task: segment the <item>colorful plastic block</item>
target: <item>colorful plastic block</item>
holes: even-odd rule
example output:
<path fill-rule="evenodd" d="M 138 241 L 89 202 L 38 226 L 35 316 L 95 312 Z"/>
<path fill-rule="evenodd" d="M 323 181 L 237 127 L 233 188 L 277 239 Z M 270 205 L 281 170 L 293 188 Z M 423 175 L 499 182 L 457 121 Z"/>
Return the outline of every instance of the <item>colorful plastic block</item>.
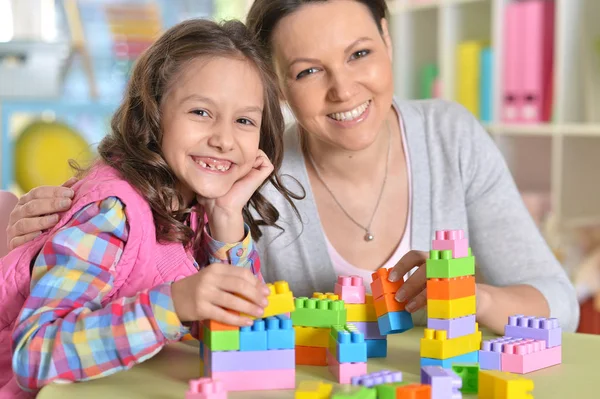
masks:
<path fill-rule="evenodd" d="M 336 284 L 335 285 L 334 291 L 339 297 L 342 300 L 347 304 L 360 304 L 365 303 L 365 287 L 363 282 L 363 278 L 359 276 L 339 276 Z"/>
<path fill-rule="evenodd" d="M 295 389 L 295 380 L 296 376 L 295 369 L 287 370 L 261 370 L 243 371 L 213 372 L 212 378 L 222 381 L 227 391 L 267 390 L 280 390 Z"/>
<path fill-rule="evenodd" d="M 481 345 L 481 349 L 479 352 L 479 362 L 481 370 L 501 370 L 501 354 L 504 344 L 516 343 L 524 339 L 520 338 L 502 337 L 494 339 L 483 341 Z"/>
<path fill-rule="evenodd" d="M 204 355 L 204 363 L 210 368 L 211 372 L 238 371 L 267 370 L 282 370 L 295 368 L 295 349 L 286 349 L 284 350 L 271 350 L 246 352 L 238 351 L 227 351 L 223 352 L 217 351 L 206 351 Z"/>
<path fill-rule="evenodd" d="M 454 363 L 452 366 L 452 370 L 461 377 L 462 381 L 462 388 L 459 390 L 463 393 L 468 394 L 476 394 L 478 391 L 478 381 L 480 368 L 478 363 Z"/>
<path fill-rule="evenodd" d="M 386 339 L 387 336 L 381 335 L 377 321 L 367 322 L 351 321 L 349 320 L 348 322 L 354 325 L 358 330 L 364 334 L 366 340 L 379 340 Z"/>
<path fill-rule="evenodd" d="M 392 312 L 397 312 L 405 310 L 406 302 L 398 302 L 395 298 L 395 294 L 385 294 L 374 301 L 375 309 L 377 317 L 380 317 L 387 313 Z"/>
<path fill-rule="evenodd" d="M 482 334 L 476 326 L 476 333 L 451 339 L 447 339 L 446 335 L 446 331 L 440 331 L 428 329 L 424 329 L 424 338 L 421 339 L 421 346 L 420 353 L 421 357 L 430 358 L 445 359 L 456 356 L 475 351 L 480 347 Z"/>
<path fill-rule="evenodd" d="M 437 278 L 432 278 L 427 280 L 427 299 L 437 299 L 441 300 L 454 299 L 470 296 L 474 296 L 476 293 L 476 287 L 475 278 L 472 274 L 468 276 L 464 276 L 453 278 L 445 278 L 441 279 Z"/>
<path fill-rule="evenodd" d="M 205 320 L 203 323 L 209 330 L 214 331 L 228 331 L 237 330 L 240 328 L 237 326 L 235 326 L 222 323 L 217 321 L 211 320 Z M 235 312 L 230 310 L 225 310 L 227 311 L 234 314 L 239 315 L 239 312 Z"/>
<path fill-rule="evenodd" d="M 387 357 L 387 348 L 388 344 L 387 340 L 375 339 L 377 340 L 365 340 L 366 345 L 367 349 L 367 358 L 383 358 Z"/>
<path fill-rule="evenodd" d="M 525 339 L 525 340 L 512 344 L 505 344 L 501 356 L 501 370 L 519 374 L 524 374 L 545 368 L 560 364 L 562 359 L 562 346 L 555 346 L 551 348 L 546 348 L 546 341 Z"/>
<path fill-rule="evenodd" d="M 421 368 L 421 383 L 424 384 L 431 385 L 431 399 L 462 399 L 462 395 L 459 390 L 462 386 L 462 380 L 455 372 L 450 369 L 445 369 L 439 366 L 425 366 Z"/>
<path fill-rule="evenodd" d="M 398 387 L 409 385 L 409 382 L 398 382 L 394 383 L 389 383 L 378 385 L 374 387 L 377 392 L 377 399 L 396 399 L 397 395 L 396 397 Z"/>
<path fill-rule="evenodd" d="M 544 340 L 548 348 L 562 345 L 562 331 L 558 319 L 554 318 L 531 317 L 520 315 L 509 316 L 508 324 L 505 327 L 505 336 L 517 338 L 529 338 L 537 340 Z"/>
<path fill-rule="evenodd" d="M 475 258 L 471 255 L 469 249 L 469 256 L 461 258 L 452 258 L 452 253 L 448 250 L 444 251 L 430 250 L 430 258 L 426 260 L 426 278 L 452 278 L 471 275 L 475 275 Z"/>
<path fill-rule="evenodd" d="M 265 319 L 255 319 L 252 326 L 245 326 L 240 328 L 240 351 L 267 351 L 267 332 L 265 326 Z"/>
<path fill-rule="evenodd" d="M 295 305 L 293 294 L 289 288 L 289 284 L 285 281 L 278 281 L 273 284 L 267 284 L 267 286 L 270 290 L 270 294 L 268 297 L 268 304 L 265 308 L 261 318 L 266 318 L 271 316 L 289 313 L 294 311 Z M 253 316 L 245 315 L 246 317 L 254 318 Z"/>
<path fill-rule="evenodd" d="M 396 393 L 396 399 L 428 399 L 432 398 L 431 393 L 431 386 L 423 384 L 408 384 L 410 385 L 401 386 L 397 388 Z"/>
<path fill-rule="evenodd" d="M 327 327 L 314 327 L 294 326 L 295 336 L 295 344 L 298 346 L 304 346 L 321 347 L 325 348 L 329 346 L 329 340 L 331 328 Z"/>
<path fill-rule="evenodd" d="M 303 297 L 295 298 L 295 310 L 290 314 L 294 326 L 319 327 L 329 327 L 333 325 L 342 325 L 346 324 L 346 310 L 344 306 L 344 302 L 340 300 L 318 299 Z"/>
<path fill-rule="evenodd" d="M 377 319 L 379 328 L 381 334 L 386 335 L 390 334 L 401 333 L 408 330 L 413 328 L 413 321 L 412 316 L 409 312 L 405 311 L 399 312 L 390 312 L 383 315 Z"/>
<path fill-rule="evenodd" d="M 333 388 L 332 384 L 326 383 L 321 382 L 323 381 L 301 381 L 296 389 L 295 394 L 295 399 L 329 399 Z"/>
<path fill-rule="evenodd" d="M 282 315 L 273 316 L 266 318 L 267 346 L 267 350 L 288 349 L 295 349 L 295 332 L 293 328 L 291 317 L 282 314 Z"/>
<path fill-rule="evenodd" d="M 397 282 L 393 282 L 389 281 L 389 277 L 390 269 L 386 268 L 378 268 L 372 275 L 372 282 L 370 283 L 373 299 L 376 300 L 381 297 L 385 294 L 395 294 L 398 290 L 403 285 L 404 281 L 401 277 Z"/>
<path fill-rule="evenodd" d="M 377 316 L 374 303 L 372 300 L 372 296 L 366 296 L 366 298 L 371 298 L 365 300 L 368 301 L 364 304 L 346 304 L 345 306 L 347 314 L 347 322 L 377 322 Z"/>
<path fill-rule="evenodd" d="M 428 318 L 427 323 L 427 328 L 435 330 L 443 330 L 447 332 L 447 337 L 449 339 L 471 334 L 475 332 L 476 317 L 473 315 L 449 319 L 444 319 Z"/>
<path fill-rule="evenodd" d="M 464 238 L 464 230 L 441 230 L 435 232 L 435 238 L 432 242 L 432 249 L 437 250 L 451 250 L 454 258 L 460 258 L 468 256 L 469 254 L 468 240 Z"/>
<path fill-rule="evenodd" d="M 349 385 L 345 384 L 339 386 L 331 397 L 331 399 L 377 399 L 377 391 L 374 389 L 361 386 Z"/>
<path fill-rule="evenodd" d="M 333 293 L 329 293 L 314 292 L 312 298 L 314 299 L 318 299 L 322 300 L 324 299 L 328 299 L 332 301 L 336 301 L 341 299 L 337 294 Z"/>
<path fill-rule="evenodd" d="M 444 368 L 451 368 L 453 364 L 460 363 L 477 363 L 479 360 L 479 351 L 473 351 L 465 354 L 445 359 L 441 359 L 429 358 L 422 357 L 420 363 L 421 367 L 431 365 L 436 366 L 440 366 Z"/>
<path fill-rule="evenodd" d="M 189 389 L 186 393 L 185 398 L 188 399 L 227 399 L 227 392 L 225 389 L 224 385 L 221 381 L 215 380 L 208 378 L 198 378 L 200 379 L 189 380 Z"/>
<path fill-rule="evenodd" d="M 359 376 L 363 375 L 367 373 L 367 362 L 353 363 L 341 363 L 334 357 L 328 349 L 327 351 L 327 362 L 328 368 L 331 373 L 335 378 L 336 381 L 341 384 L 349 384 L 352 377 Z"/>
<path fill-rule="evenodd" d="M 476 296 L 471 296 L 462 298 L 447 300 L 437 300 L 427 299 L 427 312 L 429 318 L 452 319 L 476 314 Z"/>
<path fill-rule="evenodd" d="M 402 373 L 399 371 L 383 370 L 371 373 L 360 376 L 354 377 L 350 380 L 353 385 L 360 385 L 368 387 L 372 387 L 378 385 L 391 383 L 402 382 Z"/>
<path fill-rule="evenodd" d="M 329 348 L 323 347 L 295 346 L 295 359 L 296 365 L 326 366 L 327 366 L 327 349 Z"/>
<path fill-rule="evenodd" d="M 359 363 L 367 361 L 367 346 L 363 334 L 358 331 L 351 323 L 344 326 L 332 326 L 331 329 L 329 345 L 329 350 L 334 357 L 341 363 Z"/>
<path fill-rule="evenodd" d="M 534 390 L 534 384 L 531 380 L 506 372 L 496 371 L 492 370 L 486 371 L 480 370 L 479 375 L 479 386 L 478 399 L 534 399 L 530 392 Z"/>
<path fill-rule="evenodd" d="M 204 327 L 203 338 L 204 338 L 203 343 L 204 342 L 207 348 L 213 351 L 236 351 L 240 350 L 240 333 L 239 329 L 237 330 L 219 331 L 211 331 L 206 327 Z"/>

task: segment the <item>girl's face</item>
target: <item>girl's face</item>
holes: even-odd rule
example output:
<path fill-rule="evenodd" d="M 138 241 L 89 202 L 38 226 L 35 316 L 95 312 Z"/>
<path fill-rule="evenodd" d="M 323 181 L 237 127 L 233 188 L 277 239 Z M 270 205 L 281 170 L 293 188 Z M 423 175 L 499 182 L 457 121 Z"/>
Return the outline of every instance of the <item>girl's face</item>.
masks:
<path fill-rule="evenodd" d="M 331 0 L 323 3 L 307 4 L 278 23 L 272 37 L 273 55 L 282 90 L 300 125 L 314 136 L 334 146 L 353 151 L 362 149 L 373 143 L 391 107 L 393 94 L 392 53 L 387 25 L 384 19 L 382 36 L 367 7 L 358 2 L 350 0 Z"/>
<path fill-rule="evenodd" d="M 243 59 L 215 57 L 192 60 L 175 79 L 161 104 L 162 128 L 163 136 L 161 144 L 164 158 L 179 180 L 181 192 L 188 203 L 196 194 L 206 198 L 217 198 L 226 194 L 237 180 L 248 174 L 254 163 L 258 153 L 262 112 L 264 104 L 263 87 L 259 73 L 249 61 Z"/>

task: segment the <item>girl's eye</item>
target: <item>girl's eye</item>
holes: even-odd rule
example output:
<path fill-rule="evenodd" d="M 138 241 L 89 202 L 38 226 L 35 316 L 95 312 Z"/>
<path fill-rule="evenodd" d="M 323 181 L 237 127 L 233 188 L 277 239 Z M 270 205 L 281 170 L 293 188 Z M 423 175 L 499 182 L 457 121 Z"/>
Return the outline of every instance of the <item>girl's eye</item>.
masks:
<path fill-rule="evenodd" d="M 208 116 L 208 114 L 205 110 L 199 109 L 198 110 L 194 110 L 190 112 L 192 113 L 199 116 Z"/>
<path fill-rule="evenodd" d="M 356 59 L 364 57 L 370 54 L 370 50 L 360 50 L 358 51 L 353 53 L 351 57 L 351 59 Z"/>
<path fill-rule="evenodd" d="M 300 72 L 296 77 L 296 79 L 300 79 L 305 76 L 315 73 L 318 71 L 317 68 L 310 68 Z"/>
<path fill-rule="evenodd" d="M 245 118 L 240 118 L 236 121 L 239 123 L 250 126 L 254 126 L 256 125 L 252 120 Z"/>

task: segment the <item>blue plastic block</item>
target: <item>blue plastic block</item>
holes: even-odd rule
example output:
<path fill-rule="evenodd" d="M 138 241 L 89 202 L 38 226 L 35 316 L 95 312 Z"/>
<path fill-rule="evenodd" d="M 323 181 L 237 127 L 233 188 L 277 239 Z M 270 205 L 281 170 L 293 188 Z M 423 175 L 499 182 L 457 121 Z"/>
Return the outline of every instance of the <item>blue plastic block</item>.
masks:
<path fill-rule="evenodd" d="M 282 314 L 282 315 L 273 316 L 266 318 L 267 344 L 267 350 L 288 349 L 295 349 L 295 331 L 293 328 L 291 317 Z"/>
<path fill-rule="evenodd" d="M 240 351 L 263 351 L 268 349 L 267 344 L 267 332 L 265 328 L 265 323 L 264 319 L 255 319 L 253 324 L 250 328 L 245 326 L 240 328 Z"/>
<path fill-rule="evenodd" d="M 374 339 L 372 340 L 366 340 L 367 350 L 367 358 L 385 358 L 387 355 L 387 339 Z"/>
<path fill-rule="evenodd" d="M 362 363 L 367 362 L 367 347 L 363 333 L 359 331 L 357 327 L 350 323 L 344 326 L 337 325 L 331 327 L 329 348 L 333 356 L 337 359 L 339 363 Z"/>
<path fill-rule="evenodd" d="M 379 317 L 378 318 L 378 326 L 381 334 L 384 335 L 390 334 L 401 333 L 413 328 L 413 323 L 412 316 L 409 312 L 405 311 L 398 311 L 394 312 L 389 312 Z"/>
<path fill-rule="evenodd" d="M 474 351 L 469 353 L 449 358 L 443 360 L 439 359 L 427 358 L 421 358 L 421 367 L 428 366 L 440 366 L 444 368 L 451 368 L 453 363 L 478 363 L 479 359 L 479 351 Z"/>

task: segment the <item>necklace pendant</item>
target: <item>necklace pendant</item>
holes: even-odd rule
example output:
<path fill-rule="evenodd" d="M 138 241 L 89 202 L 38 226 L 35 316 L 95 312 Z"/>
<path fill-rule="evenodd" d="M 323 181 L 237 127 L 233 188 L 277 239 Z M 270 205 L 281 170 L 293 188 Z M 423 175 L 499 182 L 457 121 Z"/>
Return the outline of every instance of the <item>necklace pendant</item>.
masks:
<path fill-rule="evenodd" d="M 364 240 L 368 242 L 372 241 L 374 238 L 374 237 L 371 233 L 367 231 L 367 232 L 364 237 Z"/>

